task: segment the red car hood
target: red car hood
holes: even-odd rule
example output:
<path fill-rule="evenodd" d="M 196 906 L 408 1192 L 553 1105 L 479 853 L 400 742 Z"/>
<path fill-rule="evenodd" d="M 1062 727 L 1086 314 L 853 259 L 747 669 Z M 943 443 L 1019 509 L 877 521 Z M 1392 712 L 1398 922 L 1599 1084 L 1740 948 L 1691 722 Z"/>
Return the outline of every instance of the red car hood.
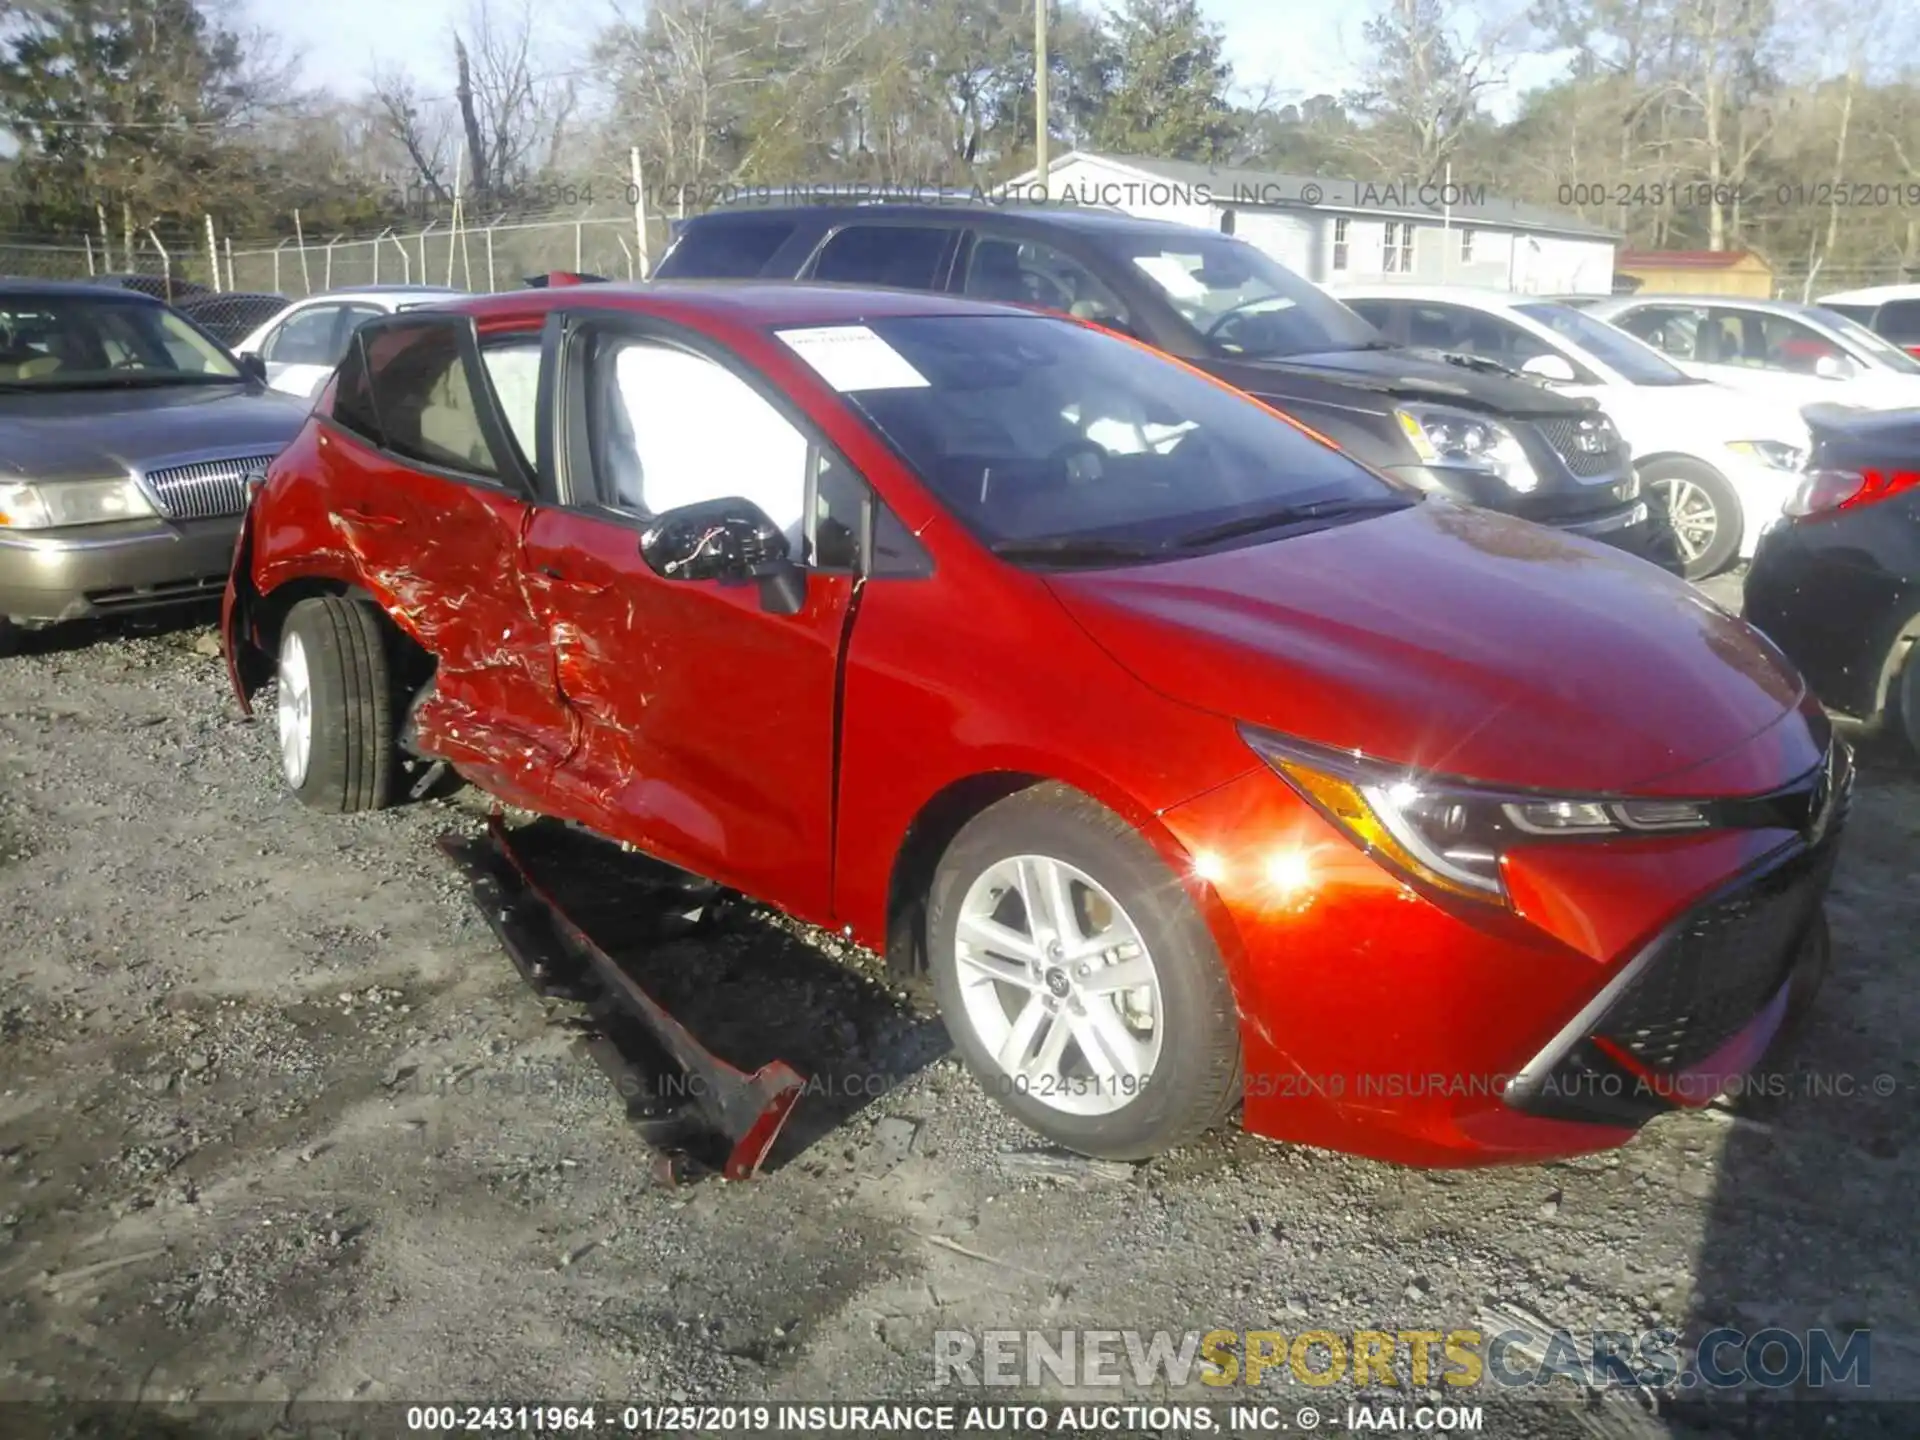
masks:
<path fill-rule="evenodd" d="M 1294 736 L 1436 771 L 1518 786 L 1592 792 L 1625 791 L 1724 755 L 1780 721 L 1804 699 L 1801 679 L 1767 642 L 1675 577 L 1613 548 L 1435 498 L 1407 510 L 1262 544 L 1163 564 L 1049 577 L 1050 587 L 1093 638 L 1144 682 L 1179 700 Z"/>

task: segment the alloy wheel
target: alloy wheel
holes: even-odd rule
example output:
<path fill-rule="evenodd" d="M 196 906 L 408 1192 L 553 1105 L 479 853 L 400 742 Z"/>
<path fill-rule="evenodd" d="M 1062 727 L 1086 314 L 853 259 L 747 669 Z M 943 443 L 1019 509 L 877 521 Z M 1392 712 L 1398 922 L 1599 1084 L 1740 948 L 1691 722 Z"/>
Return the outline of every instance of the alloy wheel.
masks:
<path fill-rule="evenodd" d="M 1067 1115 L 1094 1116 L 1115 1113 L 1139 1097 L 1160 1059 L 1163 1006 L 1158 971 L 1138 928 L 1115 899 L 1086 873 L 1051 857 L 1024 854 L 1000 861 L 976 877 L 958 908 L 955 958 L 967 1024 L 1015 1090 Z"/>
<path fill-rule="evenodd" d="M 1669 521 L 1685 563 L 1692 566 L 1711 547 L 1718 533 L 1720 522 L 1719 510 L 1711 495 L 1699 485 L 1684 478 L 1654 481 L 1651 487 L 1663 497 Z"/>
<path fill-rule="evenodd" d="M 283 770 L 290 785 L 297 789 L 304 783 L 310 761 L 312 734 L 312 692 L 310 671 L 303 643 L 299 635 L 290 631 L 283 637 L 277 675 L 277 706 L 278 738 Z"/>

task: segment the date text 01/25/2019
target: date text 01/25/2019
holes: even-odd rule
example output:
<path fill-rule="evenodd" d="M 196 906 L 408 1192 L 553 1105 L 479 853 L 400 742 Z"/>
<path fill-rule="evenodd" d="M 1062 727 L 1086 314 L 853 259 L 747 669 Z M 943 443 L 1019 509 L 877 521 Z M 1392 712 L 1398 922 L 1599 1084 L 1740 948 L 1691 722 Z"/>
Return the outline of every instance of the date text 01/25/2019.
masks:
<path fill-rule="evenodd" d="M 1738 206 L 1821 209 L 1920 208 L 1920 181 L 1822 181 L 1756 185 L 1698 182 L 1652 183 L 1612 182 L 1568 182 L 1559 184 L 1557 198 L 1560 205 L 1574 207 L 1655 208 L 1676 209 Z"/>

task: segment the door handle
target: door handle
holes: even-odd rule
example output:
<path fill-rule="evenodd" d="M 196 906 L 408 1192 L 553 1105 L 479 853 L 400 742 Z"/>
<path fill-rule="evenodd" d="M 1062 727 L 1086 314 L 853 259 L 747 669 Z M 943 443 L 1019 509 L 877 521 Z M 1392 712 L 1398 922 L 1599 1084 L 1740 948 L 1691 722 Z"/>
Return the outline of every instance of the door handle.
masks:
<path fill-rule="evenodd" d="M 571 578 L 557 567 L 549 565 L 538 566 L 538 574 L 544 579 L 555 586 L 586 594 L 599 594 L 608 589 L 608 584 L 582 581 Z"/>

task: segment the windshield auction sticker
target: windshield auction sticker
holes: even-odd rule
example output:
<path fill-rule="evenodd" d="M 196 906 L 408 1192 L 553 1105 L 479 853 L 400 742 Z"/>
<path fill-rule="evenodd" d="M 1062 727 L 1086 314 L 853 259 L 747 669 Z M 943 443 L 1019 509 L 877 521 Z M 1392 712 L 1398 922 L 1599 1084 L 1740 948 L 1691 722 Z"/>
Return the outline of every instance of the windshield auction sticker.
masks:
<path fill-rule="evenodd" d="M 866 326 L 832 326 L 778 331 L 779 338 L 812 367 L 827 383 L 841 393 L 926 387 L 931 383 L 885 340 Z"/>

